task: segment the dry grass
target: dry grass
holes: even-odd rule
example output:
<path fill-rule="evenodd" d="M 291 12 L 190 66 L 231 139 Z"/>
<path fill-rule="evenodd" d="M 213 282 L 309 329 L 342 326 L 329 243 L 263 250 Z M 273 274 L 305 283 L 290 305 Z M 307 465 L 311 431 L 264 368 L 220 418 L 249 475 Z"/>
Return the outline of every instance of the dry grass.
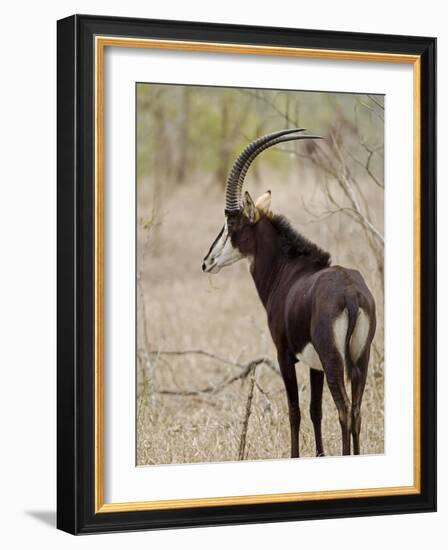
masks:
<path fill-rule="evenodd" d="M 157 197 L 156 225 L 145 228 L 140 222 L 138 234 L 138 255 L 145 305 L 148 338 L 151 351 L 201 349 L 236 362 L 245 362 L 261 355 L 277 357 L 266 324 L 266 316 L 245 263 L 241 262 L 225 269 L 215 277 L 201 273 L 201 262 L 223 221 L 223 190 L 197 177 L 178 187 L 163 187 L 148 179 L 139 181 L 139 220 L 151 218 Z M 144 364 L 139 361 L 138 376 L 137 436 L 137 461 L 139 465 L 172 463 L 215 462 L 237 460 L 250 382 L 249 378 L 233 383 L 218 393 L 205 393 L 187 397 L 154 393 L 148 396 Z M 269 188 L 273 190 L 273 209 L 289 217 L 295 226 L 308 237 L 332 253 L 333 263 L 357 268 L 363 273 L 378 303 L 378 327 L 362 406 L 363 424 L 361 438 L 362 454 L 382 454 L 384 445 L 383 386 L 383 310 L 381 286 L 361 229 L 342 213 L 331 216 L 316 224 L 301 206 L 303 197 L 314 211 L 323 211 L 323 197 L 316 183 L 316 173 L 301 166 L 301 184 L 294 178 L 286 182 L 284 176 L 266 177 L 256 184 L 248 176 L 248 188 L 254 197 Z M 289 457 L 290 441 L 286 398 L 281 377 L 262 364 L 257 368 L 251 413 L 248 425 L 245 458 L 250 460 Z M 155 355 L 152 362 L 154 385 L 157 390 L 190 391 L 217 384 L 238 372 L 238 368 L 198 355 L 173 356 Z M 297 365 L 302 416 L 300 439 L 301 456 L 315 456 L 314 437 L 309 412 L 309 374 L 307 369 Z M 340 428 L 334 403 L 325 384 L 323 407 L 323 436 L 326 455 L 339 455 L 341 450 Z M 366 183 L 365 194 L 369 207 L 376 214 L 375 223 L 382 230 L 383 206 L 378 192 Z M 138 300 L 138 349 L 145 350 L 142 300 Z"/>

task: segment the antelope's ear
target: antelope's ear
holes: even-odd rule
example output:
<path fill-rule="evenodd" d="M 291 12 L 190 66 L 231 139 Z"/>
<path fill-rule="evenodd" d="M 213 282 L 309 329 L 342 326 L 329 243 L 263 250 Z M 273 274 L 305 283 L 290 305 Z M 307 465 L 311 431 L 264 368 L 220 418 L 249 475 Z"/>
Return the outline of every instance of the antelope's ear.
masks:
<path fill-rule="evenodd" d="M 270 209 L 271 201 L 271 191 L 269 190 L 266 192 L 258 198 L 255 204 L 256 208 L 263 212 L 264 214 L 268 216 L 272 216 L 272 213 Z"/>
<path fill-rule="evenodd" d="M 247 191 L 245 191 L 243 202 L 243 211 L 245 215 L 251 223 L 255 223 L 259 218 L 259 213 L 252 199 Z"/>

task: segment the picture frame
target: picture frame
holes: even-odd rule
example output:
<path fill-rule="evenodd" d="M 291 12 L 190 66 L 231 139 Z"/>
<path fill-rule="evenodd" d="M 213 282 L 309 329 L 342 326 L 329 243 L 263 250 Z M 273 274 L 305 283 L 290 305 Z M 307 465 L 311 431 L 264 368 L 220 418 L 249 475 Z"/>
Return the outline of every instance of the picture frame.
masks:
<path fill-rule="evenodd" d="M 57 168 L 58 190 L 58 274 L 57 471 L 57 528 L 73 534 L 346 517 L 436 511 L 436 42 L 434 38 L 264 27 L 75 15 L 58 21 L 57 33 L 58 141 Z M 105 502 L 104 387 L 104 303 L 105 251 L 104 222 L 107 203 L 104 166 L 105 122 L 104 96 L 107 91 L 104 76 L 104 56 L 107 48 L 193 52 L 220 55 L 268 56 L 275 61 L 290 58 L 365 63 L 378 62 L 412 67 L 413 97 L 413 275 L 413 378 L 413 483 L 402 486 L 280 493 L 166 500 L 152 499 L 150 493 L 143 501 Z"/>

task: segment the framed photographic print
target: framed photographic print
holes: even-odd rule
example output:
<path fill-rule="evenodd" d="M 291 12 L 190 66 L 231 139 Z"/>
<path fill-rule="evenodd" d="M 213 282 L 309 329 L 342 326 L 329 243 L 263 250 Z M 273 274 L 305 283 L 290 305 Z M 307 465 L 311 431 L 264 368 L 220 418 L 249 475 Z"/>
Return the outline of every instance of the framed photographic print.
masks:
<path fill-rule="evenodd" d="M 58 22 L 58 528 L 74 534 L 130 530 L 434 511 L 436 506 L 436 401 L 435 66 L 436 40 L 429 38 L 75 15 Z"/>

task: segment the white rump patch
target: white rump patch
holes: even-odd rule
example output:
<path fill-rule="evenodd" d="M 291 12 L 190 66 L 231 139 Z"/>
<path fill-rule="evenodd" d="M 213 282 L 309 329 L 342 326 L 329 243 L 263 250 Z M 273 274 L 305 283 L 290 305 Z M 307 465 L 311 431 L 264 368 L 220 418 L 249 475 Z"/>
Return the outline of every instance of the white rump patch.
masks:
<path fill-rule="evenodd" d="M 359 308 L 358 313 L 357 320 L 354 329 L 350 342 L 350 353 L 353 361 L 355 362 L 358 360 L 365 348 L 370 328 L 370 322 L 369 318 L 363 309 Z"/>
<path fill-rule="evenodd" d="M 368 316 L 362 308 L 359 308 L 357 314 L 354 329 L 350 339 L 349 346 L 350 355 L 353 362 L 356 362 L 359 358 L 364 350 L 369 332 L 370 324 Z M 345 308 L 334 323 L 333 328 L 336 346 L 345 363 L 345 343 L 348 326 L 348 312 Z"/>
<path fill-rule="evenodd" d="M 348 328 L 348 312 L 346 308 L 341 313 L 335 320 L 333 326 L 333 331 L 336 347 L 345 365 L 345 344 L 346 336 Z"/>
<path fill-rule="evenodd" d="M 369 332 L 370 324 L 367 314 L 360 308 L 357 314 L 357 318 L 349 344 L 350 353 L 353 363 L 358 360 L 365 348 Z M 333 331 L 336 347 L 345 365 L 345 344 L 348 327 L 348 312 L 345 308 L 333 323 Z M 308 343 L 301 352 L 295 355 L 303 365 L 313 369 L 322 371 L 323 369 L 320 359 L 312 343 Z"/>

